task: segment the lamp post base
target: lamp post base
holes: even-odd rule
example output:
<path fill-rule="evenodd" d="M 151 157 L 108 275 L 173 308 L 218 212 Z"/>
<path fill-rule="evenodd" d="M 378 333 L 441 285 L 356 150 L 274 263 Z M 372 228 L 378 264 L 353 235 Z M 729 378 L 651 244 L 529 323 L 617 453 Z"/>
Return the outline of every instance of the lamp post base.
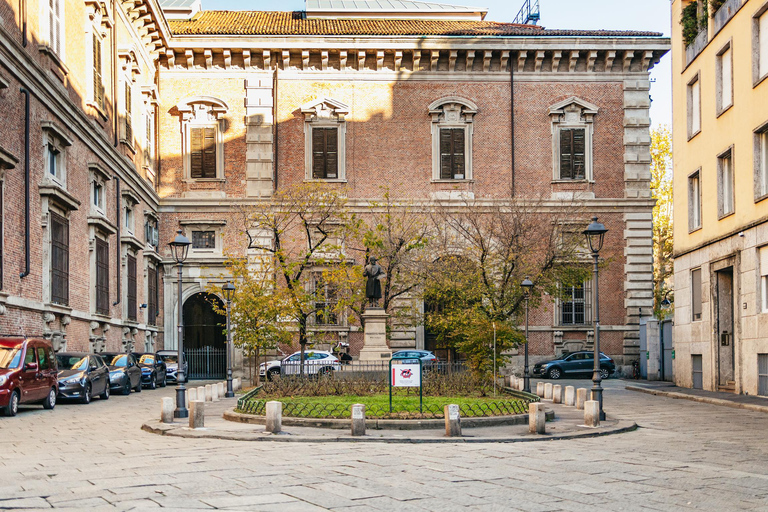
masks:
<path fill-rule="evenodd" d="M 189 412 L 186 407 L 185 400 L 186 389 L 183 382 L 180 382 L 176 389 L 176 402 L 177 406 L 174 412 L 174 418 L 179 418 L 181 419 L 189 417 Z"/>

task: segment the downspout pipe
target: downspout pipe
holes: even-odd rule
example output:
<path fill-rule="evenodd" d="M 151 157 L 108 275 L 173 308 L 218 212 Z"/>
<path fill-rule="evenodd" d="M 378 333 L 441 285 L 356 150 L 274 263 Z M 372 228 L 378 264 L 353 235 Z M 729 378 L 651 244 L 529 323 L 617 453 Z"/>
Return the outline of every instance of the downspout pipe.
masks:
<path fill-rule="evenodd" d="M 515 117 L 514 84 L 515 86 L 514 77 L 514 62 L 511 58 L 509 59 L 510 65 L 510 120 L 511 142 L 511 196 L 515 198 L 515 174 L 516 170 L 515 168 L 516 164 L 515 159 Z"/>
<path fill-rule="evenodd" d="M 21 0 L 21 6 L 22 28 L 22 47 L 26 48 L 28 44 L 27 25 L 27 6 L 28 0 Z"/>
<path fill-rule="evenodd" d="M 278 68 L 276 65 L 273 75 L 273 191 L 277 191 L 278 185 L 278 134 L 277 113 L 278 91 Z"/>
<path fill-rule="evenodd" d="M 119 176 L 115 176 L 116 184 L 116 218 L 117 230 L 116 234 L 117 278 L 117 299 L 113 304 L 113 306 L 120 304 L 122 292 L 121 289 L 121 184 Z"/>
<path fill-rule="evenodd" d="M 113 120 L 114 143 L 114 147 L 118 147 L 119 137 L 119 122 L 118 109 L 117 86 L 117 44 L 116 29 L 113 29 L 111 34 L 112 72 L 112 88 L 113 110 L 112 114 Z M 117 21 L 117 12 L 116 1 L 112 1 L 112 19 Z"/>
<path fill-rule="evenodd" d="M 25 121 L 24 144 L 24 213 L 25 223 L 24 232 L 25 236 L 24 245 L 25 252 L 24 263 L 24 270 L 20 273 L 19 277 L 24 278 L 30 275 L 30 179 L 31 181 L 30 172 L 30 91 L 22 87 L 19 91 L 25 95 Z"/>

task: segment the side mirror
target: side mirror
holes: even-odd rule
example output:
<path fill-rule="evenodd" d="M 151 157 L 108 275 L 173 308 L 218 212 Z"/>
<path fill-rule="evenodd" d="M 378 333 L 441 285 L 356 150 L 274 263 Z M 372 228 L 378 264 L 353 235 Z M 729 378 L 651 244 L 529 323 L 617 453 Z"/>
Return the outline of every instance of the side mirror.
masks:
<path fill-rule="evenodd" d="M 38 369 L 38 364 L 34 362 L 30 363 L 29 363 L 25 366 L 25 370 L 28 371 L 37 371 Z"/>
<path fill-rule="evenodd" d="M 89 367 L 89 371 L 95 371 L 97 370 L 97 366 L 96 365 L 92 365 Z"/>

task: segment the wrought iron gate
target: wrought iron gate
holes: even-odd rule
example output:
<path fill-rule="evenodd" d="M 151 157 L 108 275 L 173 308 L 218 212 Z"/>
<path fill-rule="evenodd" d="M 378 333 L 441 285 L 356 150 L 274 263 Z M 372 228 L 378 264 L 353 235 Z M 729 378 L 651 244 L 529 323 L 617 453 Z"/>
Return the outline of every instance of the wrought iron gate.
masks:
<path fill-rule="evenodd" d="M 226 375 L 226 348 L 216 348 L 208 346 L 200 348 L 190 349 L 184 348 L 184 354 L 188 369 L 187 380 L 210 379 L 223 379 Z"/>

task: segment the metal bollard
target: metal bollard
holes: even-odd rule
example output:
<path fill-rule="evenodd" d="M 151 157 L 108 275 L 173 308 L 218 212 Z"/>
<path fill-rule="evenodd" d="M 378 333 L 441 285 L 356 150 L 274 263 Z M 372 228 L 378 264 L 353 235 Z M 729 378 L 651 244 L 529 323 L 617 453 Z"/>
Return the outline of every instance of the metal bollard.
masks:
<path fill-rule="evenodd" d="M 365 411 L 365 404 L 354 404 L 351 408 L 351 436 L 363 436 L 366 434 Z"/>
<path fill-rule="evenodd" d="M 459 407 L 457 404 L 444 405 L 445 427 L 447 437 L 462 437 Z"/>

